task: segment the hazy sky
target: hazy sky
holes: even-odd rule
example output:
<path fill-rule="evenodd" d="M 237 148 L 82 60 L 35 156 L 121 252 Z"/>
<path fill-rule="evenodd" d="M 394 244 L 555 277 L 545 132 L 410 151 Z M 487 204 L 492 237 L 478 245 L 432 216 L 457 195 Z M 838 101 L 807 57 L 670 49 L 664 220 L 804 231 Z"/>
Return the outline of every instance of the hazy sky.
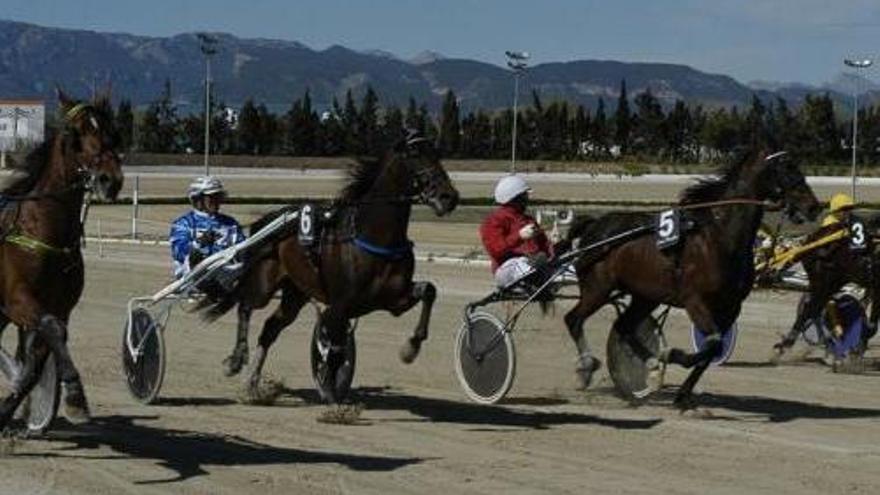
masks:
<path fill-rule="evenodd" d="M 428 49 L 450 57 L 472 58 L 502 65 L 505 48 L 531 51 L 534 62 L 598 59 L 683 63 L 705 71 L 728 74 L 743 82 L 763 80 L 821 83 L 831 80 L 843 70 L 842 57 L 855 55 L 880 57 L 880 0 L 528 0 L 364 0 L 359 2 L 334 0 L 144 0 L 137 3 L 125 0 L 0 0 L 0 18 L 53 26 L 163 36 L 192 31 L 223 31 L 242 37 L 264 37 L 299 41 L 318 50 L 337 43 L 356 50 L 381 49 L 406 58 Z M 880 81 L 880 66 L 868 77 Z"/>

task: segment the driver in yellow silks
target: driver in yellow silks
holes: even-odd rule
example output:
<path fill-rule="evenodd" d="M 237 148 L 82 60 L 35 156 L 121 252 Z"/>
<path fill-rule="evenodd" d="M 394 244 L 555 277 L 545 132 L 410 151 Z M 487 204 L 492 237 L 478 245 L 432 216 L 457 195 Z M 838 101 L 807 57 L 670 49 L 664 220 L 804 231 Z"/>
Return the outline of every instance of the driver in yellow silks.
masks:
<path fill-rule="evenodd" d="M 846 225 L 850 219 L 851 213 L 855 206 L 853 198 L 847 194 L 841 193 L 836 193 L 831 197 L 829 204 L 829 214 L 825 216 L 821 224 L 822 228 L 839 223 Z"/>

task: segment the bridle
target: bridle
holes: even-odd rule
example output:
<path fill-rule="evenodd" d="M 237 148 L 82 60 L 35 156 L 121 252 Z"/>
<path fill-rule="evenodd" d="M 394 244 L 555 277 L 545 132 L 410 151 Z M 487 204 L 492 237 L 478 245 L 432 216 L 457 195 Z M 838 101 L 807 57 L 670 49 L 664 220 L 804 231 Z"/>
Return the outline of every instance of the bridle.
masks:
<path fill-rule="evenodd" d="M 78 229 L 84 245 L 84 228 L 98 179 L 97 166 L 104 156 L 114 151 L 106 149 L 102 146 L 101 150 L 92 156 L 85 162 L 76 157 L 72 160 L 76 167 L 73 173 L 74 177 L 63 188 L 56 190 L 13 195 L 2 195 L 0 199 L 4 204 L 46 200 L 65 201 L 71 193 L 83 193 L 83 201 L 80 209 Z M 32 251 L 55 252 L 68 253 L 70 248 L 60 248 L 46 244 L 41 241 L 19 233 L 6 236 L 5 241 L 12 242 Z M 65 123 L 69 124 L 83 112 L 93 108 L 92 104 L 78 103 L 65 113 Z M 89 116 L 90 122 L 97 132 L 100 129 L 94 116 Z M 17 224 L 18 211 L 16 213 L 13 225 Z"/>

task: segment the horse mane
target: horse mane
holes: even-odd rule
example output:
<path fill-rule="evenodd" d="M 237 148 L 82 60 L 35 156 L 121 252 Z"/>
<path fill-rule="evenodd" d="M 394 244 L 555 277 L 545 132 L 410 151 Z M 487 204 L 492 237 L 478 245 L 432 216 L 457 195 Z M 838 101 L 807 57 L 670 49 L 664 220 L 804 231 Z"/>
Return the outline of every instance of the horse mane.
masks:
<path fill-rule="evenodd" d="M 300 206 L 291 204 L 292 205 L 286 205 L 265 214 L 250 225 L 249 230 L 250 235 L 254 234 L 286 212 L 297 210 Z"/>
<path fill-rule="evenodd" d="M 736 182 L 742 169 L 750 160 L 754 158 L 754 154 L 747 151 L 740 151 L 732 160 L 718 168 L 712 177 L 698 179 L 696 183 L 688 187 L 681 192 L 679 199 L 679 205 L 695 204 L 714 201 L 719 199 L 732 183 Z"/>
<path fill-rule="evenodd" d="M 55 132 L 50 132 L 42 143 L 26 155 L 24 166 L 17 170 L 21 172 L 20 176 L 14 178 L 0 190 L 0 195 L 21 195 L 29 193 L 35 186 L 48 164 L 55 136 Z"/>
<path fill-rule="evenodd" d="M 387 155 L 385 158 L 363 157 L 359 157 L 356 162 L 348 171 L 349 178 L 348 182 L 342 189 L 334 202 L 343 204 L 355 202 L 367 194 L 381 173 L 386 162 L 391 159 Z"/>

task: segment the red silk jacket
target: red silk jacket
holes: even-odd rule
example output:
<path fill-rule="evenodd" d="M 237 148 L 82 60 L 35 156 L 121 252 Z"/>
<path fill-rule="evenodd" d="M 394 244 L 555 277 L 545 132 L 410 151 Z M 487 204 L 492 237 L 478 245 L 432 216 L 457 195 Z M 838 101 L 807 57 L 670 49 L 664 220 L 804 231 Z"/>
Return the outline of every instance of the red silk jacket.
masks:
<path fill-rule="evenodd" d="M 519 230 L 530 223 L 537 223 L 534 218 L 509 205 L 502 205 L 487 216 L 481 225 L 479 231 L 482 242 L 492 261 L 492 268 L 493 274 L 502 263 L 513 257 L 531 255 L 543 252 L 549 256 L 552 256 L 552 248 L 546 235 L 539 227 L 534 237 L 528 240 L 520 239 Z"/>

